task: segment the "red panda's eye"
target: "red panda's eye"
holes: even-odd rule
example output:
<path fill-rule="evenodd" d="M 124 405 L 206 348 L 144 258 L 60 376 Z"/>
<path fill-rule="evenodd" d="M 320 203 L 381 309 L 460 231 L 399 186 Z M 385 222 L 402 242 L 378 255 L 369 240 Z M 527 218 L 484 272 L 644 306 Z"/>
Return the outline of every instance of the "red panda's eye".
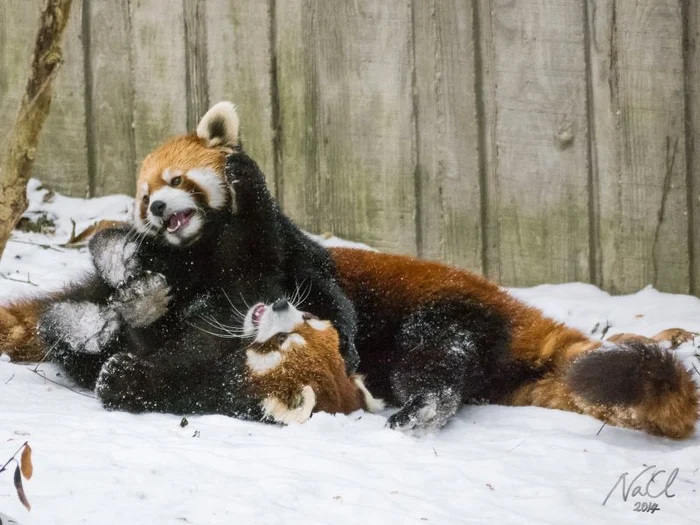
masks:
<path fill-rule="evenodd" d="M 170 183 L 171 185 L 172 186 L 178 186 L 180 185 L 182 181 L 182 177 L 180 176 L 179 176 L 172 178 Z"/>
<path fill-rule="evenodd" d="M 145 205 L 148 205 L 149 201 L 149 195 L 144 195 L 142 199 L 142 200 Z"/>
<path fill-rule="evenodd" d="M 290 334 L 285 333 L 281 333 L 276 335 L 276 337 L 278 345 L 280 345 L 284 344 L 287 339 L 289 335 Z"/>

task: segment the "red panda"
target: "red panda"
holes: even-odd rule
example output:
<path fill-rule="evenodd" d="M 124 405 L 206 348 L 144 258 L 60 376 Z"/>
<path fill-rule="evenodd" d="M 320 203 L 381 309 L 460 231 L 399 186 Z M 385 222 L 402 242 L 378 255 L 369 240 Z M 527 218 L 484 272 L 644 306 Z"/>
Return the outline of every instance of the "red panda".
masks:
<path fill-rule="evenodd" d="M 361 355 L 361 371 L 373 393 L 403 407 L 388 420 L 392 428 L 436 428 L 445 424 L 464 402 L 485 402 L 557 408 L 588 414 L 610 423 L 678 439 L 690 436 L 698 418 L 698 392 L 689 374 L 669 352 L 652 342 L 629 337 L 602 343 L 546 317 L 480 276 L 438 263 L 394 255 L 347 249 L 332 249 L 331 253 L 341 292 L 350 297 L 359 317 L 356 343 Z M 235 207 L 234 189 L 225 176 L 226 155 L 237 148 L 238 121 L 232 106 L 225 103 L 203 120 L 197 135 L 175 138 L 147 157 L 140 174 L 134 220 L 137 230 L 175 248 L 190 247 L 199 242 L 203 230 L 198 210 L 204 206 L 223 211 Z M 45 302 L 28 300 L 0 310 L 0 351 L 7 351 L 13 360 L 39 360 L 45 352 L 36 335 L 36 321 Z M 193 268 L 192 280 L 219 277 L 208 263 Z M 297 397 L 311 403 L 302 393 L 285 394 L 286 407 Z M 174 264 L 182 252 L 173 251 L 171 258 Z M 229 251 L 236 252 L 238 245 L 230 244 Z M 251 287 L 239 279 L 238 285 Z"/>
<path fill-rule="evenodd" d="M 659 346 L 657 341 L 669 338 L 679 343 L 690 334 L 680 330 L 665 331 L 655 340 L 628 335 L 602 342 L 544 316 L 540 311 L 521 302 L 495 284 L 477 275 L 439 263 L 363 250 L 337 248 L 331 249 L 341 287 L 354 303 L 359 316 L 357 346 L 363 373 L 371 390 L 383 398 L 405 405 L 392 422 L 399 427 L 443 425 L 462 402 L 487 402 L 518 406 L 531 405 L 584 413 L 611 424 L 645 431 L 652 434 L 682 439 L 693 433 L 698 417 L 698 390 L 689 373 L 673 355 Z"/>
<path fill-rule="evenodd" d="M 383 409 L 383 402 L 373 397 L 365 386 L 361 376 L 355 374 L 348 377 L 345 371 L 345 364 L 339 352 L 338 334 L 329 321 L 321 320 L 310 314 L 301 312 L 286 300 L 279 300 L 271 304 L 258 303 L 249 309 L 244 322 L 244 334 L 255 338 L 246 351 L 246 361 L 250 393 L 263 399 L 262 404 L 265 417 L 277 422 L 286 423 L 307 421 L 312 412 L 342 413 L 347 414 L 362 409 L 374 412 Z"/>

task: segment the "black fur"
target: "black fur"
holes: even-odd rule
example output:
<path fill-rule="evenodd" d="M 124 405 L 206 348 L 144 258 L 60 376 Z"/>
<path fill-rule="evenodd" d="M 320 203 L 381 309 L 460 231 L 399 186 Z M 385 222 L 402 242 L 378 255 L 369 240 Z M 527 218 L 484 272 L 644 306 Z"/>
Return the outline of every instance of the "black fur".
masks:
<path fill-rule="evenodd" d="M 366 288 L 354 299 L 358 314 L 358 332 L 357 345 L 361 361 L 360 372 L 365 374 L 367 385 L 374 394 L 402 407 L 387 423 L 393 428 L 437 428 L 445 424 L 464 402 L 496 402 L 511 391 L 512 386 L 534 377 L 537 373 L 515 363 L 509 356 L 508 348 L 510 337 L 508 321 L 482 304 L 467 298 L 447 298 L 427 303 L 398 316 L 392 311 L 384 311 L 380 305 L 387 305 L 371 288 Z"/>
<path fill-rule="evenodd" d="M 681 390 L 680 377 L 677 361 L 671 353 L 657 345 L 635 342 L 628 342 L 609 349 L 603 349 L 584 355 L 573 363 L 567 375 L 567 381 L 572 390 L 591 403 L 610 405 L 633 406 L 655 398 L 661 398 L 668 393 Z"/>
<path fill-rule="evenodd" d="M 223 138 L 226 133 L 226 123 L 224 117 L 218 117 L 211 120 L 208 125 L 208 131 L 209 137 L 214 138 Z"/>
<path fill-rule="evenodd" d="M 230 156 L 227 165 L 228 182 L 234 189 L 236 212 L 209 210 L 203 235 L 191 246 L 178 249 L 157 238 L 138 238 L 139 248 L 126 266 L 125 279 L 116 283 L 113 273 L 98 270 L 99 278 L 75 289 L 75 295 L 86 294 L 109 315 L 122 309 L 120 330 L 102 346 L 98 355 L 66 343 L 66 329 L 57 330 L 58 321 L 45 315 L 40 324 L 46 347 L 56 346 L 53 356 L 80 385 L 93 386 L 97 378 L 96 365 L 113 356 L 101 369 L 97 392 L 107 407 L 133 411 L 154 410 L 179 413 L 214 412 L 240 416 L 259 415 L 241 396 L 245 340 L 216 337 L 202 330 L 211 330 L 201 318 L 205 314 L 226 325 L 240 324 L 236 311 L 245 312 L 248 306 L 260 301 L 270 302 L 281 297 L 291 297 L 299 287 L 309 291 L 300 307 L 334 323 L 341 337 L 341 350 L 349 370 L 354 371 L 359 363 L 354 344 L 356 327 L 354 307 L 333 280 L 333 263 L 327 251 L 309 238 L 282 214 L 266 188 L 264 176 L 254 161 L 241 152 Z M 164 315 L 148 326 L 139 327 L 125 321 L 123 310 L 140 297 L 134 287 L 147 287 L 143 280 L 155 274 L 164 276 L 169 302 Z M 133 230 L 101 231 L 90 244 L 95 262 L 114 260 L 111 253 L 104 253 L 135 237 Z"/>

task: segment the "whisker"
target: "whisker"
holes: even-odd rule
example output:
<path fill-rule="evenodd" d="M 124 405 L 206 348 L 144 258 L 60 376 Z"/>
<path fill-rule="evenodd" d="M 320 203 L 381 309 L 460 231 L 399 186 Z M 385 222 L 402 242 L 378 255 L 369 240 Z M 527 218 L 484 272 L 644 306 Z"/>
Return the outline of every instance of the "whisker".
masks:
<path fill-rule="evenodd" d="M 222 292 L 226 298 L 234 312 L 238 314 L 240 316 L 241 320 L 245 320 L 246 314 L 242 312 L 235 306 L 226 292 L 223 288 L 221 288 Z"/>
<path fill-rule="evenodd" d="M 216 333 L 206 330 L 203 328 L 195 324 L 188 322 L 187 324 L 192 327 L 197 329 L 204 333 L 211 335 L 215 337 L 227 339 L 236 338 L 239 336 L 236 336 L 228 334 Z"/>

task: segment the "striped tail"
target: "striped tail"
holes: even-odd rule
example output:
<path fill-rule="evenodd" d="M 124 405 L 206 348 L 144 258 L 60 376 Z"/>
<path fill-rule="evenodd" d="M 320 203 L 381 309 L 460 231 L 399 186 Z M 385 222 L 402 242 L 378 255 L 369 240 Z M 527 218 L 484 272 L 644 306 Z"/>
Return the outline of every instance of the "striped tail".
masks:
<path fill-rule="evenodd" d="M 0 354 L 7 354 L 12 361 L 40 361 L 44 355 L 44 350 L 37 333 L 38 318 L 44 306 L 44 302 L 40 300 L 25 300 L 12 303 L 5 306 L 0 306 Z"/>
<path fill-rule="evenodd" d="M 639 429 L 651 434 L 683 439 L 692 434 L 698 419 L 698 389 L 690 374 L 673 354 L 657 344 L 629 341 L 588 353 L 575 360 L 566 374 L 565 379 L 576 404 L 582 411 L 615 425 Z"/>
<path fill-rule="evenodd" d="M 698 388 L 691 375 L 674 355 L 659 344 L 663 339 L 658 336 L 653 339 L 625 334 L 604 343 L 591 340 L 581 341 L 572 337 L 572 343 L 549 349 L 548 354 L 553 364 L 541 378 L 522 386 L 513 393 L 507 403 L 516 406 L 531 405 L 577 412 L 590 415 L 612 425 L 642 430 L 651 434 L 680 439 L 688 438 L 694 431 L 698 417 L 699 401 Z M 561 339 L 558 334 L 549 340 Z M 562 327 L 554 331 L 567 331 Z"/>

